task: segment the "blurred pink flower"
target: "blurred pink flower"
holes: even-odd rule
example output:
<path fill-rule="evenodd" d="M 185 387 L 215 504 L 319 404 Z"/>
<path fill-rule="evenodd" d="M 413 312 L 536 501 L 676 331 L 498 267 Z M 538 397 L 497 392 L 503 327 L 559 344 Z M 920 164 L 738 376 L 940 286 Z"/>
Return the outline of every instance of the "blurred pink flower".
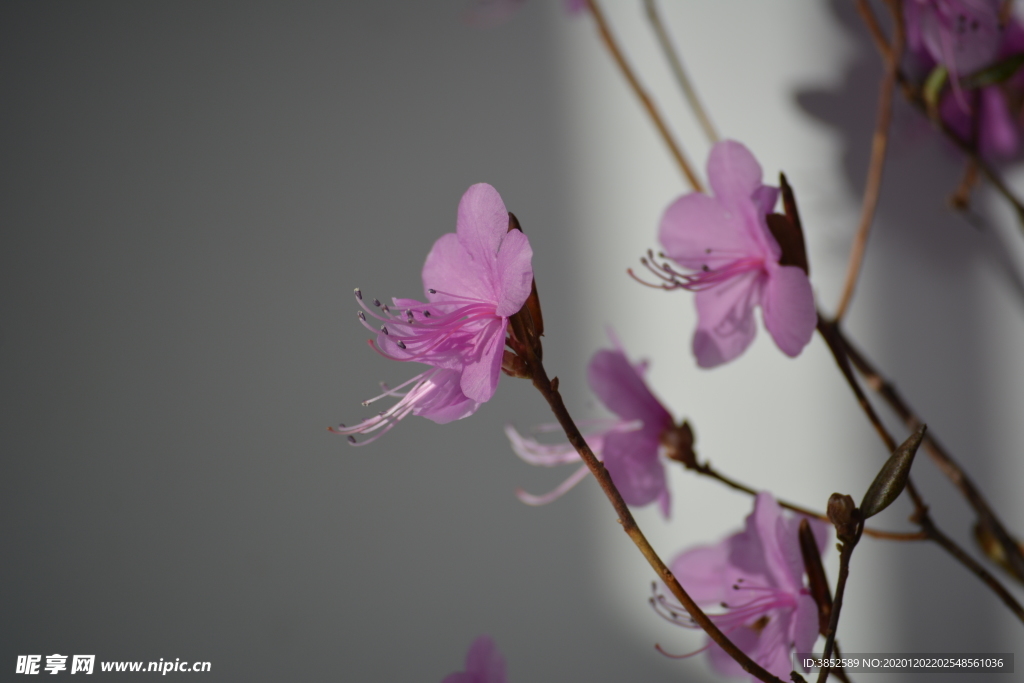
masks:
<path fill-rule="evenodd" d="M 813 295 L 807 273 L 798 266 L 780 265 L 782 250 L 768 228 L 766 218 L 775 205 L 780 190 L 762 184 L 762 168 L 744 145 L 729 140 L 714 145 L 706 169 L 714 197 L 694 192 L 678 198 L 664 213 L 658 234 L 666 256 L 690 272 L 684 274 L 662 266 L 673 286 L 694 291 L 699 323 L 691 345 L 699 366 L 711 368 L 736 358 L 750 345 L 755 335 L 754 308 L 761 305 L 765 326 L 781 350 L 792 358 L 799 354 L 812 337 L 817 319 Z"/>
<path fill-rule="evenodd" d="M 661 435 L 673 426 L 672 417 L 652 393 L 643 379 L 647 363 L 631 364 L 621 349 L 597 351 L 589 363 L 587 377 L 591 389 L 605 406 L 619 417 L 614 420 L 595 421 L 601 428 L 585 435 L 586 441 L 598 458 L 602 460 L 626 504 L 641 507 L 657 500 L 664 516 L 669 517 L 670 500 L 664 467 L 658 456 Z M 549 466 L 579 462 L 579 456 L 570 444 L 546 445 L 522 436 L 511 426 L 506 426 L 506 433 L 516 454 L 531 464 Z M 588 475 L 584 464 L 558 488 L 545 496 L 534 496 L 521 491 L 516 492 L 522 502 L 535 505 L 549 503 L 563 494 Z M 545 425 L 539 429 L 547 431 L 558 429 L 558 425 Z"/>
<path fill-rule="evenodd" d="M 976 132 L 978 149 L 982 156 L 991 159 L 1009 159 L 1019 152 L 1021 134 L 1020 103 L 1024 97 L 1024 69 L 1019 69 L 1016 73 L 1004 82 L 980 88 L 976 90 L 962 91 L 959 96 L 952 90 L 945 93 L 939 105 L 940 115 L 949 127 L 964 141 L 972 141 Z M 1018 20 L 1012 18 L 1001 33 L 998 50 L 993 59 L 993 63 L 1024 53 L 1024 28 Z M 977 116 L 977 129 L 975 132 L 975 116 Z"/>
<path fill-rule="evenodd" d="M 456 233 L 449 233 L 438 239 L 428 255 L 422 273 L 427 303 L 411 299 L 393 299 L 395 310 L 375 299 L 369 307 L 358 289 L 354 292 L 362 310 L 358 313 L 361 323 L 378 336 L 371 346 L 388 359 L 423 363 L 432 367 L 403 384 L 363 403 L 367 404 L 391 395 L 402 398 L 394 407 L 353 427 L 340 426 L 332 431 L 350 436 L 379 430 L 376 439 L 409 413 L 442 423 L 466 417 L 492 397 L 498 384 L 508 319 L 523 306 L 532 289 L 532 250 L 525 235 L 519 230 L 508 231 L 509 215 L 498 192 L 487 183 L 470 186 L 459 204 Z M 367 320 L 367 313 L 382 323 L 378 331 Z M 412 384 L 407 392 L 398 391 Z"/>
<path fill-rule="evenodd" d="M 746 518 L 746 528 L 716 545 L 693 548 L 677 556 L 671 564 L 672 571 L 683 587 L 699 605 L 722 611 L 708 612 L 709 617 L 741 650 L 774 675 L 787 681 L 792 670 L 791 651 L 810 652 L 819 632 L 818 609 L 803 581 L 804 569 L 798 534 L 800 517 L 787 518 L 771 494 L 763 492 L 756 497 L 753 512 Z M 724 675 L 746 676 L 740 665 L 709 639 L 707 647 L 713 669 Z M 676 624 L 696 628 L 682 608 L 660 595 L 652 602 L 659 614 Z M 827 540 L 827 526 L 818 520 L 809 520 L 820 552 Z"/>
<path fill-rule="evenodd" d="M 999 0 L 906 0 L 903 4 L 908 49 L 915 53 L 927 53 L 935 63 L 944 65 L 954 78 L 968 74 L 990 63 L 996 55 L 1000 41 L 999 12 Z"/>
<path fill-rule="evenodd" d="M 465 671 L 453 673 L 444 678 L 442 683 L 506 683 L 506 663 L 493 641 L 489 636 L 484 635 L 477 638 L 471 645 L 465 660 Z"/>

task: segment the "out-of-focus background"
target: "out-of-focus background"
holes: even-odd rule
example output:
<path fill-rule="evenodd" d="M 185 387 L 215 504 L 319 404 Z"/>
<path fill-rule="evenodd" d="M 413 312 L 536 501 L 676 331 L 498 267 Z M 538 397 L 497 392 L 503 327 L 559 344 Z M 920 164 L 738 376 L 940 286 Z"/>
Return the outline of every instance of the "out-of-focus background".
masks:
<path fill-rule="evenodd" d="M 884 456 L 817 338 L 797 361 L 783 358 L 764 331 L 742 359 L 712 372 L 697 370 L 688 351 L 694 318 L 690 294 L 643 290 L 624 274 L 654 242 L 659 215 L 685 185 L 596 38 L 591 17 L 567 15 L 560 3 L 532 0 L 500 27 L 467 26 L 465 0 L 440 3 L 6 3 L 0 6 L 0 222 L 1 540 L 0 678 L 12 678 L 18 654 L 95 654 L 98 661 L 210 660 L 205 680 L 437 681 L 459 668 L 474 636 L 491 633 L 509 662 L 509 681 L 700 679 L 708 670 L 703 656 L 676 662 L 654 652 L 654 642 L 675 653 L 700 648 L 702 637 L 659 622 L 646 605 L 652 577 L 591 481 L 545 509 L 523 507 L 513 490 L 547 491 L 569 473 L 533 469 L 515 458 L 501 432 L 508 421 L 523 429 L 551 419 L 528 383 L 504 378 L 497 396 L 470 419 L 443 426 L 412 417 L 376 443 L 355 450 L 325 428 L 366 414 L 359 402 L 416 371 L 373 354 L 355 317 L 353 286 L 381 299 L 422 294 L 419 271 L 430 245 L 453 226 L 459 197 L 475 181 L 495 185 L 530 237 L 547 326 L 546 361 L 579 417 L 603 415 L 584 385 L 585 362 L 613 325 L 631 355 L 652 360 L 652 385 L 676 414 L 692 420 L 700 455 L 738 478 L 818 509 L 833 490 L 861 495 Z M 987 226 L 980 231 L 944 208 L 960 172 L 958 159 L 910 112 L 900 109 L 880 213 L 849 327 L 983 486 L 1006 521 L 1024 534 L 1020 406 L 1024 404 L 1024 301 L 1019 284 L 1021 237 L 1007 211 L 984 191 L 977 198 Z M 749 145 L 771 181 L 784 169 L 801 200 L 818 303 L 830 310 L 838 295 L 864 177 L 880 64 L 848 6 L 752 1 L 663 4 L 667 22 L 720 131 Z M 1013 651 L 1024 635 L 991 594 L 933 546 L 864 541 L 855 558 L 841 636 L 846 652 Z M 673 521 L 643 509 L 638 517 L 665 557 L 740 528 L 750 500 L 675 471 Z M 693 158 L 701 167 L 708 150 L 654 46 L 640 3 L 606 3 L 616 34 Z M 941 525 L 968 546 L 970 514 L 924 458 L 914 469 Z M 878 519 L 881 526 L 906 530 L 909 506 L 900 502 Z"/>

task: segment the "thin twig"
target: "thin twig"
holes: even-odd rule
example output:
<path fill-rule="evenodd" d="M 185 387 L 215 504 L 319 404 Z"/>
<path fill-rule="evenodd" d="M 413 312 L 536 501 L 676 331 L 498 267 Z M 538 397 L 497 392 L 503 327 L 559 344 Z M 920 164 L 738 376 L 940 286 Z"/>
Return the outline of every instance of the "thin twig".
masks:
<path fill-rule="evenodd" d="M 656 107 L 639 82 L 633 71 L 626 61 L 612 34 L 603 14 L 595 0 L 586 0 L 588 8 L 595 19 L 600 36 L 637 97 L 641 102 L 691 187 L 695 192 L 705 192 L 702 183 L 694 172 L 681 147 L 677 144 Z"/>
<path fill-rule="evenodd" d="M 711 467 L 709 463 L 700 463 L 691 469 L 702 475 L 708 476 L 730 487 L 751 495 L 757 495 L 758 491 L 726 476 Z M 910 541 L 927 540 L 927 536 L 923 531 L 913 532 L 892 532 L 864 527 L 864 533 L 869 536 L 881 539 L 897 541 Z M 776 500 L 780 506 L 802 515 L 826 522 L 831 522 L 826 515 L 780 500 Z"/>
<path fill-rule="evenodd" d="M 655 0 L 645 0 L 646 13 L 658 40 L 659 44 L 684 95 L 693 113 L 698 120 L 708 140 L 713 144 L 719 141 L 719 137 L 710 119 L 688 77 L 678 53 L 672 43 L 665 26 L 658 11 Z"/>
<path fill-rule="evenodd" d="M 860 524 L 855 536 L 844 541 L 840 549 L 840 567 L 835 596 L 833 600 L 829 624 L 825 634 L 826 640 L 823 656 L 826 665 L 819 670 L 818 683 L 825 683 L 832 668 L 828 665 L 828 661 L 832 656 L 836 633 L 846 585 L 849 574 L 850 559 L 863 529 L 863 524 Z"/>
<path fill-rule="evenodd" d="M 956 487 L 974 510 L 983 526 L 991 531 L 1002 547 L 1012 574 L 1024 582 L 1024 556 L 1019 545 L 1013 538 L 975 484 L 949 452 L 940 444 L 933 432 L 925 434 L 923 444 L 929 455 L 941 471 Z M 908 428 L 915 429 L 923 422 L 897 390 L 843 334 L 838 328 L 836 332 L 845 347 L 849 358 L 870 388 L 879 394 Z"/>
<path fill-rule="evenodd" d="M 951 539 L 938 529 L 928 512 L 928 508 L 912 480 L 908 478 L 905 490 L 911 498 L 915 508 L 913 519 L 928 535 L 929 539 L 938 543 L 994 591 L 1020 620 L 1024 623 L 1024 609 L 996 578 L 990 574 Z M 852 372 L 848 348 L 837 324 L 827 321 L 819 315 L 818 329 L 827 344 L 842 372 L 863 410 L 890 452 L 895 450 L 896 442 L 884 426 L 868 400 Z"/>
<path fill-rule="evenodd" d="M 565 406 L 556 383 L 549 379 L 543 364 L 530 344 L 525 344 L 525 350 L 534 385 L 546 400 L 569 440 L 596 479 L 615 511 L 624 530 L 654 570 L 658 577 L 668 588 L 697 624 L 748 673 L 767 683 L 784 683 L 754 661 L 734 644 L 710 619 L 683 588 L 668 567 L 653 548 L 640 529 L 603 463 L 594 455 Z M 530 337 L 524 328 L 518 314 L 512 318 L 513 332 L 522 340 Z"/>
<path fill-rule="evenodd" d="M 893 12 L 896 24 L 891 49 L 889 53 L 880 87 L 875 131 L 873 136 L 871 156 L 862 203 L 860 222 L 850 252 L 845 283 L 835 314 L 835 320 L 841 320 L 849 307 L 859 276 L 880 193 L 892 114 L 892 104 L 900 58 L 903 52 L 904 36 L 901 13 L 897 5 Z M 866 0 L 858 0 L 858 6 L 866 5 Z"/>

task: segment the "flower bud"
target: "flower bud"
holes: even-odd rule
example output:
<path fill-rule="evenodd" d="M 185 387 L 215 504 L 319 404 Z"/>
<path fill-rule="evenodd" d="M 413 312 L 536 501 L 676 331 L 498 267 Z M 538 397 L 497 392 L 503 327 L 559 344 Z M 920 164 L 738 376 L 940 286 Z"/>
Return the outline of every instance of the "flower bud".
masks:
<path fill-rule="evenodd" d="M 913 460 L 926 432 L 926 425 L 921 425 L 916 432 L 901 444 L 883 466 L 865 494 L 860 507 L 864 519 L 874 516 L 890 505 L 902 492 L 906 485 Z"/>

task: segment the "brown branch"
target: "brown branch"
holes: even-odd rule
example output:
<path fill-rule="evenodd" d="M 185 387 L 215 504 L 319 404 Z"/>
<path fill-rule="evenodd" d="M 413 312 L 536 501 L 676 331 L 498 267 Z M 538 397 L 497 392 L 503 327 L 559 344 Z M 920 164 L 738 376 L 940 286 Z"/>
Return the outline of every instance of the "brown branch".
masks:
<path fill-rule="evenodd" d="M 704 192 L 704 187 L 692 168 L 681 147 L 677 144 L 658 110 L 643 88 L 633 71 L 626 61 L 611 32 L 603 13 L 595 0 L 586 0 L 588 8 L 593 16 L 603 43 L 611 54 L 636 96 L 644 107 L 692 189 L 697 192 Z"/>
<path fill-rule="evenodd" d="M 647 15 L 663 52 L 682 91 L 693 113 L 702 127 L 706 136 L 711 143 L 719 142 L 719 137 L 710 119 L 688 77 L 678 54 L 673 45 L 656 6 L 656 0 L 644 0 Z"/>
<path fill-rule="evenodd" d="M 710 477 L 732 488 L 751 495 L 757 495 L 758 491 L 726 476 L 711 467 L 706 461 L 691 468 L 699 474 Z M 923 531 L 913 532 L 893 532 L 864 527 L 864 534 L 876 538 L 897 541 L 908 541 L 927 540 L 927 536 Z M 780 500 L 776 500 L 780 506 L 802 515 L 831 523 L 826 515 Z"/>
<path fill-rule="evenodd" d="M 991 532 L 1002 548 L 1011 573 L 1020 580 L 1024 582 L 1024 556 L 1019 545 L 1000 520 L 972 480 L 952 456 L 938 441 L 934 434 L 930 432 L 925 437 L 923 444 L 930 457 L 940 470 L 955 486 L 974 510 L 982 526 Z M 882 376 L 872 363 L 836 329 L 845 347 L 849 358 L 869 387 L 880 395 L 909 429 L 915 429 L 923 422 L 907 403 L 892 383 Z"/>
<path fill-rule="evenodd" d="M 904 45 L 904 34 L 901 13 L 898 2 L 892 7 L 896 26 L 891 46 L 886 63 L 885 72 L 880 85 L 875 131 L 873 136 L 871 156 L 862 203 L 861 217 L 850 253 L 844 286 L 835 314 L 835 321 L 840 321 L 848 310 L 860 273 L 868 240 L 880 194 L 892 114 L 893 95 Z M 867 4 L 865 0 L 858 0 L 858 9 Z"/>

